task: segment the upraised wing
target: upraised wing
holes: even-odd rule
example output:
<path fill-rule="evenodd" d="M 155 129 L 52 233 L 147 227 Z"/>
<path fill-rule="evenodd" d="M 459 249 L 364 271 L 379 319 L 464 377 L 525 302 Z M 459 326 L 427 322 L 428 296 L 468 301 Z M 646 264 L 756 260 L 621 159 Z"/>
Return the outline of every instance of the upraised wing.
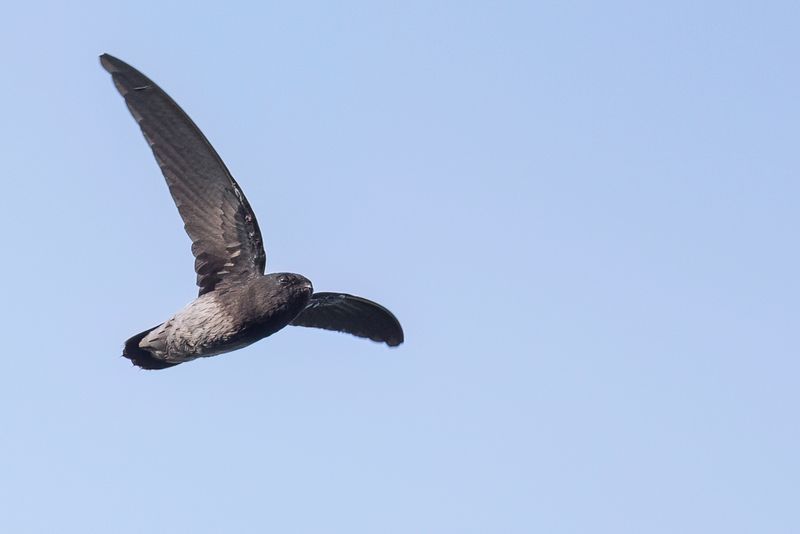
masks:
<path fill-rule="evenodd" d="M 222 280 L 263 274 L 266 262 L 261 234 L 254 214 L 240 188 L 212 146 L 186 113 L 161 89 L 139 71 L 113 56 L 105 54 L 100 57 L 102 66 L 111 74 L 115 84 L 149 144 L 162 171 L 192 243 L 200 295 L 213 290 Z"/>
<path fill-rule="evenodd" d="M 307 306 L 290 324 L 297 326 L 313 327 L 342 332 L 384 343 L 393 347 L 401 344 L 404 340 L 403 330 L 399 322 L 389 310 L 376 303 L 360 297 L 341 293 L 323 293 L 313 293 Z"/>

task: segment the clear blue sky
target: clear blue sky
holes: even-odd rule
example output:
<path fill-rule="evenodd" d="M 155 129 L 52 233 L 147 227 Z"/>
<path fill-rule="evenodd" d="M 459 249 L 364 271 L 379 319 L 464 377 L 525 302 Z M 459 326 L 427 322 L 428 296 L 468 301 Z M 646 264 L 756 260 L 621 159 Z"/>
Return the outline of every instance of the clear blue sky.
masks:
<path fill-rule="evenodd" d="M 0 361 L 0 532 L 241 533 L 800 533 L 800 294 L 799 5 L 795 2 L 139 2 L 18 2 L 5 7 L 0 31 L 3 261 L 2 354 Z M 152 155 L 97 57 L 105 51 L 136 65 L 171 94 L 204 130 L 244 189 L 260 220 L 271 270 L 305 273 L 319 290 L 349 291 L 384 303 L 403 321 L 408 342 L 396 350 L 340 334 L 292 328 L 235 353 L 158 372 L 140 372 L 119 356 L 124 339 L 167 318 L 196 295 L 189 242 Z"/>

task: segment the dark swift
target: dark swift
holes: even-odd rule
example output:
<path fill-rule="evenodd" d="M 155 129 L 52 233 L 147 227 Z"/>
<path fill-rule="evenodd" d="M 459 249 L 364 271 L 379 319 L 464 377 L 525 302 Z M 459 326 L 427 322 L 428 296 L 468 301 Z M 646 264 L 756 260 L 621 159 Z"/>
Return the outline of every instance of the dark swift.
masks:
<path fill-rule="evenodd" d="M 311 282 L 301 275 L 290 273 L 265 273 L 266 256 L 256 217 L 242 191 L 213 147 L 185 112 L 160 88 L 140 72 L 117 58 L 105 54 L 100 57 L 101 65 L 109 72 L 154 154 L 191 239 L 199 296 L 164 323 L 139 333 L 126 341 L 122 355 L 143 369 L 162 369 L 199 358 L 221 354 L 249 345 L 290 325 L 312 327 L 342 332 L 384 343 L 391 347 L 401 344 L 404 338 L 402 327 L 393 314 L 381 305 L 363 298 L 343 293 L 314 293 Z"/>

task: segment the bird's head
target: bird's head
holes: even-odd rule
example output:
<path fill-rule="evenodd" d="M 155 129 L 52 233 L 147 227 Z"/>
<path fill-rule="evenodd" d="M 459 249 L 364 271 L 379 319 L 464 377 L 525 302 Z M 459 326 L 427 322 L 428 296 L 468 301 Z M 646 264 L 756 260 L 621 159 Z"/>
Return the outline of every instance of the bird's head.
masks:
<path fill-rule="evenodd" d="M 293 273 L 285 273 L 273 273 L 265 275 L 264 278 L 268 280 L 270 284 L 282 291 L 286 291 L 294 293 L 307 293 L 310 295 L 313 291 L 312 283 L 305 277 L 301 275 Z"/>
<path fill-rule="evenodd" d="M 290 320 L 306 306 L 313 292 L 313 287 L 310 281 L 301 274 L 285 273 L 272 273 L 262 276 L 258 282 L 257 297 L 258 302 L 257 306 L 264 308 L 265 315 L 271 316 L 275 314 L 291 316 Z"/>
<path fill-rule="evenodd" d="M 292 298 L 303 297 L 309 298 L 313 292 L 312 283 L 306 278 L 300 274 L 282 272 L 284 273 L 272 273 L 264 275 L 261 280 L 261 286 L 266 295 L 280 299 L 281 295 Z"/>

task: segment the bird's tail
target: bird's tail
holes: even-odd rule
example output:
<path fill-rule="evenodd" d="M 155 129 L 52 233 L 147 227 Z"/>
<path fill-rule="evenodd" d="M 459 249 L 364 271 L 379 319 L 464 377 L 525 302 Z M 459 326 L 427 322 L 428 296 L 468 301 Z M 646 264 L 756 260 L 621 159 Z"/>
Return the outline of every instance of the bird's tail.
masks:
<path fill-rule="evenodd" d="M 157 325 L 134 336 L 127 340 L 123 352 L 123 356 L 131 360 L 133 364 L 143 369 L 153 370 L 162 369 L 178 365 L 178 363 L 167 362 L 154 357 L 150 352 L 139 347 L 140 341 L 150 332 L 161 325 Z"/>

